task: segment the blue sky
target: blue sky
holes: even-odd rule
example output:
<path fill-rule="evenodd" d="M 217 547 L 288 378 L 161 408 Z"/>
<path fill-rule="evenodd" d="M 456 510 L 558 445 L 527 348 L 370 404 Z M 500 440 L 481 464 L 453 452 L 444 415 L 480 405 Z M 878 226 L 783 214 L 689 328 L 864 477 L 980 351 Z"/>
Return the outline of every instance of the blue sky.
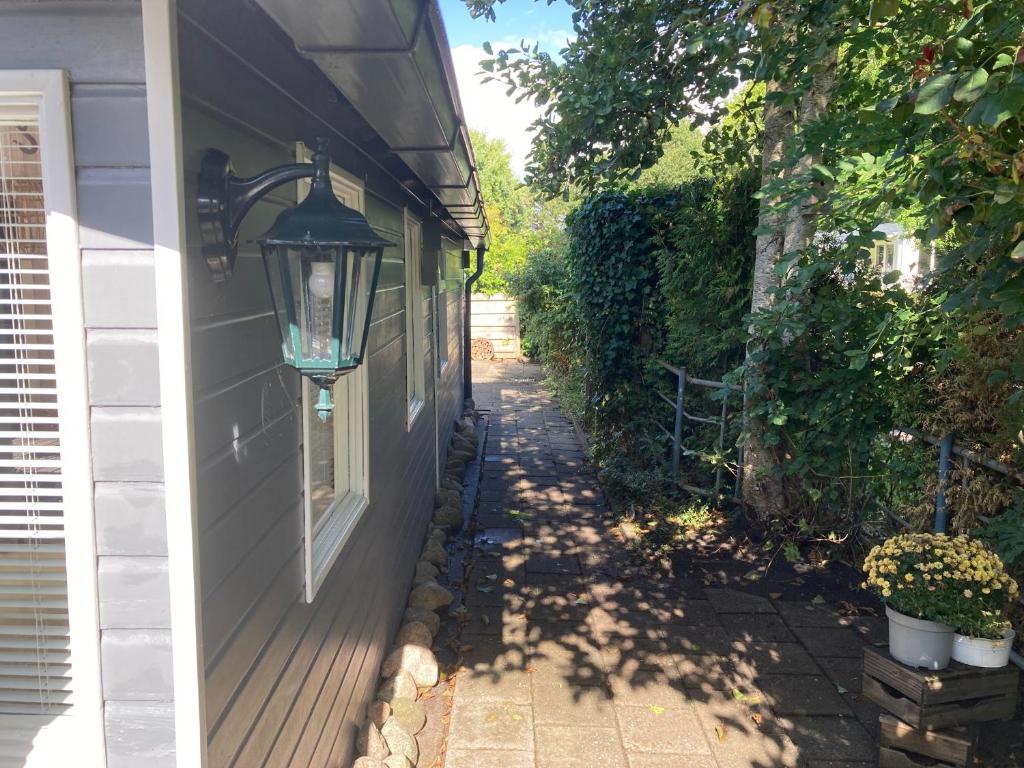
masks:
<path fill-rule="evenodd" d="M 462 0 L 439 0 L 449 39 L 453 47 L 466 44 L 480 47 L 484 41 L 516 40 L 523 38 L 541 42 L 544 47 L 554 53 L 562 45 L 567 34 L 571 34 L 572 26 L 571 16 L 572 10 L 568 4 L 559 0 L 549 6 L 545 0 L 508 0 L 503 4 L 496 6 L 497 21 L 491 22 L 481 19 L 473 19 Z"/>
<path fill-rule="evenodd" d="M 509 0 L 496 8 L 497 22 L 489 22 L 482 19 L 473 19 L 462 0 L 439 0 L 450 44 L 464 110 L 470 127 L 485 131 L 488 135 L 504 140 L 512 156 L 512 167 L 521 177 L 532 138 L 529 126 L 541 112 L 529 102 L 515 103 L 514 97 L 506 96 L 504 87 L 496 83 L 481 83 L 479 61 L 487 56 L 482 48 L 484 41 L 491 42 L 496 48 L 518 45 L 521 39 L 540 43 L 542 49 L 555 55 L 572 33 L 571 8 L 560 0 L 549 6 L 545 0 Z"/>

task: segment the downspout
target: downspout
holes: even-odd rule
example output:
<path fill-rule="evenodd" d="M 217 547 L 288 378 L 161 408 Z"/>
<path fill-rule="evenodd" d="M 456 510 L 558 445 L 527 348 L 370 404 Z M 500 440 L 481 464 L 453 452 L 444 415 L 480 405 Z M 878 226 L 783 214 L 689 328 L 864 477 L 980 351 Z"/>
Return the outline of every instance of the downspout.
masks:
<path fill-rule="evenodd" d="M 464 365 L 464 400 L 472 400 L 472 369 L 471 346 L 472 337 L 471 306 L 472 286 L 481 276 L 484 266 L 484 259 L 485 247 L 481 245 L 476 248 L 476 269 L 466 280 L 465 284 L 464 321 L 463 325 L 464 337 L 463 361 Z"/>

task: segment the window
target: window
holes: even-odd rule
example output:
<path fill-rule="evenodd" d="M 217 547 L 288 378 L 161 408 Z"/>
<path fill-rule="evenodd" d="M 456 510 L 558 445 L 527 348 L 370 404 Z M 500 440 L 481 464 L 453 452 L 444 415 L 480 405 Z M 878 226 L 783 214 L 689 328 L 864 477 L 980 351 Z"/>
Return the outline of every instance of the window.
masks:
<path fill-rule="evenodd" d="M 891 241 L 882 241 L 875 245 L 873 257 L 873 262 L 875 266 L 887 272 L 896 269 L 896 264 L 895 256 L 896 252 L 896 244 Z"/>
<path fill-rule="evenodd" d="M 423 409 L 425 401 L 424 347 L 424 315 L 423 311 L 421 270 L 422 250 L 422 225 L 406 212 L 405 219 L 405 299 L 407 362 L 407 430 L 411 428 L 417 416 Z"/>
<path fill-rule="evenodd" d="M 94 531 L 80 270 L 66 79 L 61 72 L 0 72 L 0 598 L 0 759 L 0 764 L 54 765 L 77 760 L 91 765 L 102 761 L 102 711 L 99 676 Z"/>
<path fill-rule="evenodd" d="M 315 409 L 319 394 L 319 388 L 306 378 L 302 380 L 303 441 L 304 445 L 306 600 L 311 602 L 343 549 L 359 519 L 368 506 L 368 360 L 356 369 L 338 379 L 333 388 L 334 410 L 327 422 L 322 422 Z M 346 205 L 364 212 L 364 192 L 363 187 L 332 167 L 332 182 L 336 196 Z M 299 183 L 299 199 L 305 196 L 309 186 L 308 179 Z M 300 146 L 300 160 L 309 161 L 308 150 Z"/>

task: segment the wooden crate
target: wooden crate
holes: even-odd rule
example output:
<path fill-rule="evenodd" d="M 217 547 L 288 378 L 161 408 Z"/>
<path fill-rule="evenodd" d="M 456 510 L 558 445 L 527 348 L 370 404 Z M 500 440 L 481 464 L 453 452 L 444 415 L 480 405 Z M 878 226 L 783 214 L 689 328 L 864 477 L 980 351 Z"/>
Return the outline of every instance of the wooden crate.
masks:
<path fill-rule="evenodd" d="M 935 761 L 926 758 L 923 762 L 904 752 L 880 745 L 879 752 L 878 768 L 960 768 L 960 766 L 939 761 Z"/>
<path fill-rule="evenodd" d="M 866 646 L 864 658 L 863 695 L 915 729 L 934 730 L 987 721 L 1012 719 L 1016 708 L 1019 670 L 1013 665 L 999 669 L 986 669 L 971 667 L 954 662 L 946 669 L 937 671 L 910 668 L 892 659 L 885 649 Z"/>
<path fill-rule="evenodd" d="M 904 765 L 919 765 L 930 762 L 915 758 L 929 758 L 941 764 L 961 768 L 972 764 L 977 744 L 978 730 L 976 725 L 937 731 L 917 730 L 892 715 L 883 713 L 879 716 L 880 734 L 880 765 L 892 768 Z"/>

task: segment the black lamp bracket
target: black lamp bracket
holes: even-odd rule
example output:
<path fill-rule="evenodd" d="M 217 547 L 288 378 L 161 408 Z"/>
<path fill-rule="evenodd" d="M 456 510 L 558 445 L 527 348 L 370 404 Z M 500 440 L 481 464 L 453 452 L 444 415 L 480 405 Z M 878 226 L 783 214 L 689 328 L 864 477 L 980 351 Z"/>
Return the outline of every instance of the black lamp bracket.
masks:
<path fill-rule="evenodd" d="M 228 154 L 216 149 L 208 149 L 203 157 L 198 177 L 197 208 L 203 254 L 216 282 L 224 282 L 231 276 L 237 253 L 239 225 L 252 206 L 272 189 L 294 180 L 313 177 L 317 164 L 323 164 L 328 152 L 326 140 L 319 139 L 311 163 L 301 163 L 278 166 L 255 176 L 243 178 L 234 174 Z"/>

